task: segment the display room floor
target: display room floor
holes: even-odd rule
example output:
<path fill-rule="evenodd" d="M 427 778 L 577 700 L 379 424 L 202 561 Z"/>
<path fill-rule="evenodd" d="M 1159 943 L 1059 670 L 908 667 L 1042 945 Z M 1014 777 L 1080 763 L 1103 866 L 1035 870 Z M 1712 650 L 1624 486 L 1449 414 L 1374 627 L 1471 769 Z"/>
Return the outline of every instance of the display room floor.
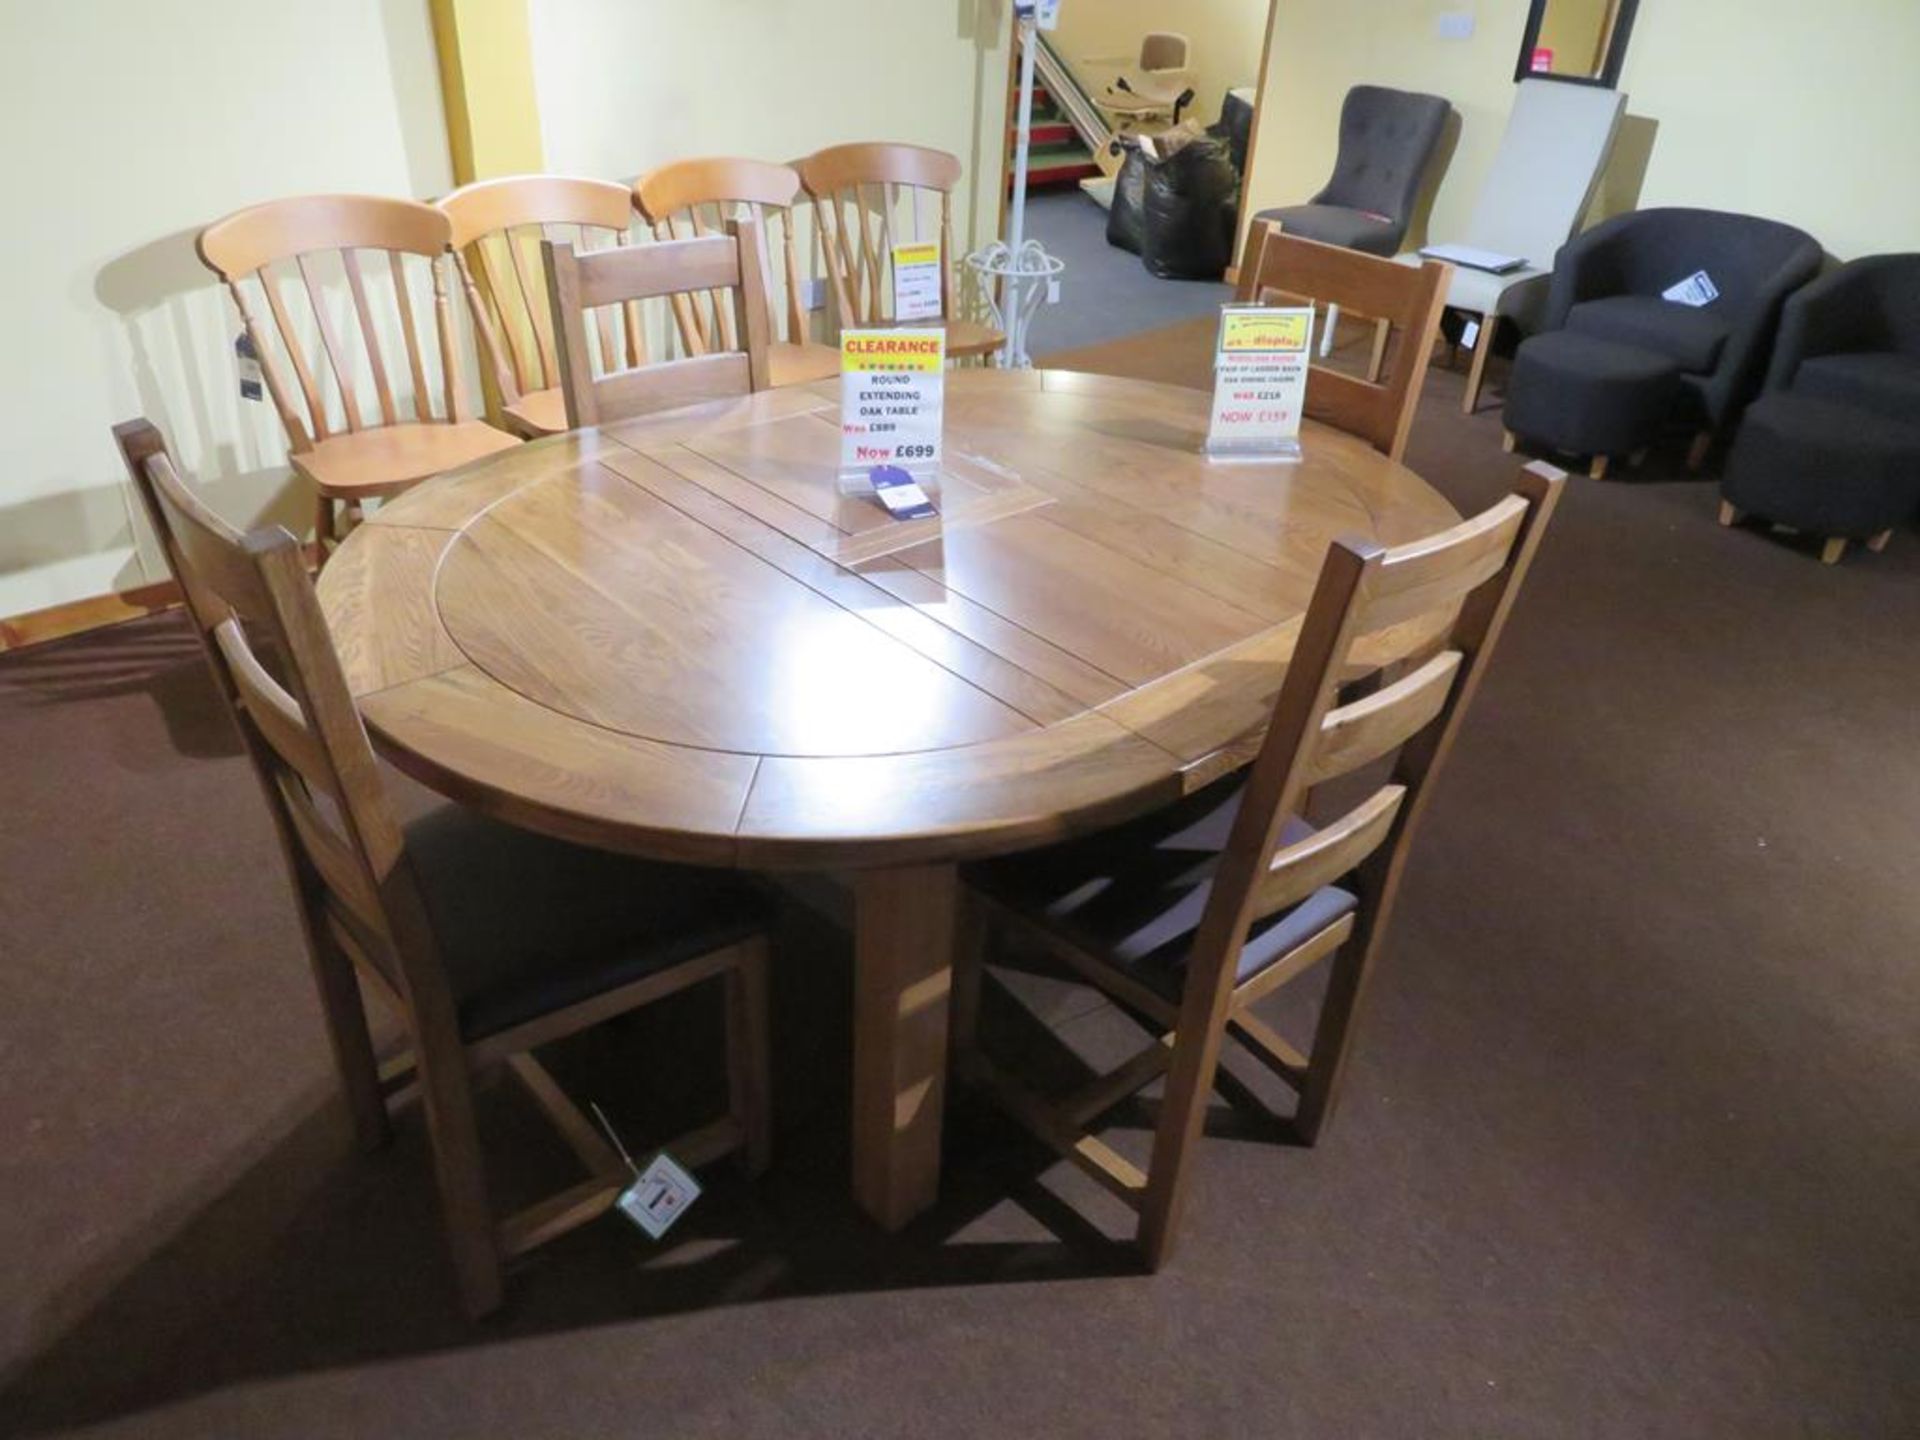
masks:
<path fill-rule="evenodd" d="M 849 950 L 822 881 L 789 906 L 775 975 L 776 1165 L 753 1187 L 723 1171 L 663 1246 L 610 1217 L 541 1252 L 511 1277 L 506 1310 L 479 1327 L 461 1321 L 445 1268 L 420 1117 L 403 1111 L 396 1146 L 370 1159 L 352 1152 L 266 816 L 183 621 L 165 616 L 0 658 L 0 1174 L 0 1434 L 327 1436 L 958 1436 L 1887 1437 L 1920 1433 L 1920 1051 L 1920 924 L 1912 846 L 1919 805 L 1920 535 L 1828 569 L 1803 545 L 1716 525 L 1713 484 L 1686 477 L 1675 444 L 1620 481 L 1573 481 L 1418 842 L 1340 1116 L 1310 1152 L 1221 1107 L 1200 1156 L 1180 1251 L 1152 1278 L 1116 1242 L 1131 1218 L 982 1104 L 955 1107 L 940 1204 L 897 1236 L 870 1226 L 847 1200 Z M 719 1077 L 698 992 L 561 1050 L 554 1068 L 641 1144 L 705 1104 Z M 1499 495 L 1519 461 L 1501 453 L 1498 410 L 1459 416 L 1460 375 L 1434 372 L 1407 462 L 1465 513 Z M 1065 1045 L 1002 1000 L 987 1013 L 989 1044 L 1019 1046 L 1064 1076 L 1120 1055 L 1136 1034 L 1078 988 L 1013 976 Z M 565 1173 L 569 1159 L 504 1085 L 483 1100 L 503 1205 Z M 1047 361 L 1204 384 L 1208 322 Z M 1137 1148 L 1153 1118 L 1150 1098 L 1118 1113 L 1114 1142 Z"/>

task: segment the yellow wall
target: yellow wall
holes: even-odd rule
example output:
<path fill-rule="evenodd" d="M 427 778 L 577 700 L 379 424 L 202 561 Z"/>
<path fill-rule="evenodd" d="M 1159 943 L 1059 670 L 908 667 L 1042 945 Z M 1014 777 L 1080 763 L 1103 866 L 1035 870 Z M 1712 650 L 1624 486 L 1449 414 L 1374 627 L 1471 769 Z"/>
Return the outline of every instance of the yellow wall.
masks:
<path fill-rule="evenodd" d="M 244 524 L 273 512 L 302 525 L 311 513 L 288 483 L 281 432 L 270 406 L 240 401 L 230 347 L 238 328 L 230 303 L 192 253 L 193 234 L 208 221 L 245 204 L 306 189 L 432 194 L 450 180 L 432 43 L 424 6 L 377 0 L 155 0 L 110 7 L 0 0 L 0 48 L 11 60 L 0 98 L 10 200 L 0 277 L 0 310 L 8 324 L 0 380 L 0 616 L 163 579 L 164 563 L 134 536 L 131 495 L 108 432 L 111 424 L 141 412 L 158 421 L 223 513 Z"/>
<path fill-rule="evenodd" d="M 1920 246 L 1920 84 L 1920 4 L 1913 0 L 1828 0 L 1818 5 L 1756 5 L 1750 0 L 1644 0 L 1634 29 L 1621 84 L 1629 96 L 1629 148 L 1644 139 L 1648 121 L 1657 128 L 1638 201 L 1641 206 L 1692 205 L 1757 213 L 1801 225 L 1840 258 Z M 1463 117 L 1461 140 L 1434 207 L 1435 237 L 1464 223 L 1497 145 L 1512 95 L 1512 75 L 1528 7 L 1524 0 L 1282 0 L 1277 17 L 1254 168 L 1250 209 L 1299 202 L 1323 182 L 1331 167 L 1340 97 L 1354 83 L 1371 82 L 1446 95 Z M 1441 12 L 1474 12 L 1478 31 L 1469 42 L 1442 41 L 1434 30 Z M 1635 186 L 1616 173 L 1606 199 L 1613 209 L 1631 201 Z"/>
<path fill-rule="evenodd" d="M 700 3 L 635 3 L 631 0 L 528 0 L 533 28 L 535 71 L 547 163 L 551 169 L 629 179 L 666 161 L 693 156 L 737 154 L 785 162 L 834 143 L 889 138 L 937 147 L 959 155 L 965 174 L 954 204 L 955 242 L 962 251 L 991 238 L 996 228 L 1003 147 L 1009 3 L 1005 0 L 704 0 Z"/>
<path fill-rule="evenodd" d="M 1097 91 L 1109 81 L 1114 67 L 1085 64 L 1086 56 L 1137 55 L 1142 36 L 1151 31 L 1168 31 L 1188 36 L 1196 100 L 1189 113 L 1210 124 L 1218 117 L 1225 93 L 1232 88 L 1256 85 L 1270 0 L 1064 0 L 1054 44 L 1084 84 Z"/>

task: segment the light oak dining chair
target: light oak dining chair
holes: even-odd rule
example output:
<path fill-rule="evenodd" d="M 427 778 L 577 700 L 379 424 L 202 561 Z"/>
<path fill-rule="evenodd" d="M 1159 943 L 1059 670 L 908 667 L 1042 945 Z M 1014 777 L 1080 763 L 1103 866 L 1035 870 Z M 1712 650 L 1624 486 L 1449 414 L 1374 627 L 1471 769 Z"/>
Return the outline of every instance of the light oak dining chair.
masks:
<path fill-rule="evenodd" d="M 957 316 L 954 291 L 951 195 L 962 174 L 960 160 L 946 152 L 910 144 L 858 143 L 825 148 L 796 163 L 802 182 L 813 199 L 823 261 L 831 282 L 841 328 L 894 324 L 892 248 L 897 244 L 937 240 L 941 248 L 941 322 L 947 330 L 948 357 L 988 356 L 1004 344 L 1005 336 L 992 327 Z"/>
<path fill-rule="evenodd" d="M 696 1166 L 736 1151 L 749 1175 L 765 1168 L 769 1150 L 766 971 L 768 907 L 758 890 L 726 873 L 636 861 L 542 837 L 449 803 L 403 826 L 396 818 L 296 541 L 278 526 L 240 534 L 204 505 L 181 479 L 155 426 L 139 419 L 115 427 L 115 438 L 199 633 L 220 694 L 231 709 L 269 807 L 292 885 L 340 1079 L 359 1141 L 369 1149 L 389 1138 L 389 1111 L 355 975 L 397 1010 L 411 1047 L 460 1294 L 471 1316 L 486 1314 L 502 1301 L 501 1263 L 604 1213 L 633 1178 L 625 1163 L 530 1051 L 710 978 L 724 982 L 730 1098 L 726 1116 L 667 1145 L 681 1163 Z M 588 1177 L 496 1224 L 489 1203 L 472 1099 L 477 1074 L 504 1062 L 588 1169 Z"/>
<path fill-rule="evenodd" d="M 580 254 L 568 243 L 543 241 L 543 254 L 568 428 L 579 428 L 770 387 L 768 315 L 760 225 L 749 216 L 726 221 L 725 233 Z M 609 372 L 596 369 L 589 346 L 587 312 L 665 297 L 689 297 L 725 291 L 738 346 Z"/>
<path fill-rule="evenodd" d="M 1353 1027 L 1388 924 L 1416 824 L 1515 600 L 1566 477 L 1540 463 L 1522 472 L 1516 493 L 1447 532 L 1393 549 L 1347 539 L 1331 546 L 1252 766 L 1152 815 L 1100 835 L 967 870 L 968 934 L 957 961 L 952 1019 L 957 1065 L 1039 1137 L 1139 1212 L 1137 1243 L 1156 1269 L 1170 1252 L 1211 1088 L 1236 1089 L 1218 1069 L 1223 1038 L 1230 1033 L 1300 1096 L 1291 1125 L 1305 1143 L 1316 1141 L 1332 1112 L 1350 1056 Z M 1155 1037 L 1140 1053 L 1058 1104 L 1043 1098 L 985 1055 L 976 1034 L 982 968 L 992 938 L 1003 931 L 1026 938 L 1102 991 Z M 1457 606 L 1451 629 L 1392 682 L 1349 704 L 1337 695 L 1358 639 Z M 1256 1002 L 1329 958 L 1328 985 L 1309 1049 L 1299 1050 L 1253 1010 Z M 1085 1127 L 1163 1075 L 1165 1086 L 1147 1169 L 1141 1170 Z M 1392 756 L 1392 773 L 1339 816 L 1316 827 L 1299 818 L 1307 790 Z"/>
<path fill-rule="evenodd" d="M 624 186 L 597 179 L 550 175 L 525 175 L 478 181 L 455 190 L 436 204 L 450 219 L 452 252 L 483 357 L 500 399 L 505 425 L 530 440 L 567 429 L 555 344 L 538 247 L 543 240 L 571 239 L 584 251 L 627 244 L 633 213 L 631 192 Z M 636 306 L 623 315 L 611 309 L 600 313 L 597 337 L 603 366 L 610 369 L 638 366 L 649 358 Z"/>
<path fill-rule="evenodd" d="M 1312 303 L 1375 322 L 1374 348 L 1365 378 L 1314 363 L 1308 382 L 1304 408 L 1307 416 L 1361 437 L 1396 461 L 1402 458 L 1438 334 L 1452 266 L 1431 259 L 1411 267 L 1345 248 L 1285 234 L 1277 223 L 1256 221 L 1239 276 L 1236 300 L 1242 303 Z"/>
<path fill-rule="evenodd" d="M 743 158 L 713 158 L 676 161 L 644 175 L 633 187 L 633 199 L 661 241 L 723 233 L 726 220 L 743 209 L 761 225 L 767 296 L 781 295 L 784 338 L 775 333 L 769 345 L 771 384 L 776 387 L 827 379 L 841 371 L 838 347 L 810 340 L 805 286 L 799 264 L 797 203 L 802 189 L 798 172 L 790 166 Z M 722 292 L 675 296 L 673 306 L 678 333 L 686 354 L 699 355 L 739 345 L 731 308 Z M 780 257 L 780 284 L 774 284 L 772 255 L 777 243 Z"/>
<path fill-rule="evenodd" d="M 336 537 L 335 502 L 357 519 L 367 499 L 397 494 L 425 478 L 515 445 L 518 439 L 469 416 L 462 401 L 443 263 L 451 237 L 448 219 L 432 206 L 384 197 L 332 195 L 284 199 L 246 208 L 204 229 L 197 240 L 200 258 L 227 283 L 289 439 L 291 466 L 316 487 L 315 537 L 323 553 Z M 351 325 L 339 324 L 332 277 L 337 268 L 351 298 Z M 431 308 L 431 322 L 423 325 L 417 309 L 423 280 Z M 372 415 L 361 405 L 362 384 L 370 384 L 376 402 Z M 365 258 L 384 251 L 371 276 Z"/>

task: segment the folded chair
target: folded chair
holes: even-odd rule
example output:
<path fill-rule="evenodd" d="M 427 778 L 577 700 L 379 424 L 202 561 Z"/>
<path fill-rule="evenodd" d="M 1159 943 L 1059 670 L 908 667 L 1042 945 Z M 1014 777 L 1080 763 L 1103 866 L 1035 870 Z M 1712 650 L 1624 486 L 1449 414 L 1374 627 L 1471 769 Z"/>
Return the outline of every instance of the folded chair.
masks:
<path fill-rule="evenodd" d="M 1148 1266 L 1157 1268 L 1170 1252 L 1224 1037 L 1230 1033 L 1300 1096 L 1292 1126 L 1306 1144 L 1316 1141 L 1332 1113 L 1350 1056 L 1352 1032 L 1387 926 L 1416 823 L 1538 545 L 1565 476 L 1539 463 L 1523 471 L 1516 493 L 1448 532 L 1394 549 L 1346 539 L 1331 546 L 1256 758 L 1250 767 L 1161 812 L 1103 834 L 967 869 L 968 931 L 956 968 L 952 1021 L 959 1073 L 982 1086 L 1034 1134 L 1139 1212 L 1137 1238 Z M 983 961 L 1000 931 L 1025 937 L 1101 990 L 1155 1038 L 1137 1056 L 1057 1104 L 1042 1098 L 981 1051 L 976 1027 Z M 1455 605 L 1458 617 L 1443 642 L 1365 698 L 1340 704 L 1337 691 L 1359 637 Z M 1332 966 L 1311 1047 L 1301 1052 L 1254 1012 L 1254 1003 L 1325 960 Z M 1084 1127 L 1162 1075 L 1166 1084 L 1147 1169 L 1141 1170 Z M 1308 790 L 1392 755 L 1392 775 L 1336 818 L 1316 827 L 1300 818 Z"/>
<path fill-rule="evenodd" d="M 471 417 L 461 394 L 443 262 L 452 237 L 448 218 L 430 205 L 382 197 L 335 195 L 285 199 L 250 207 L 207 227 L 197 239 L 200 258 L 227 283 L 289 439 L 291 466 L 316 487 L 315 538 L 324 551 L 336 539 L 336 503 L 355 518 L 367 499 L 394 495 L 433 475 L 518 444 L 518 439 Z M 339 274 L 351 298 L 352 324 L 337 326 L 328 294 Z M 377 413 L 370 413 L 360 399 L 363 385 L 371 385 Z M 417 312 L 423 301 L 431 305 L 429 324 Z"/>
<path fill-rule="evenodd" d="M 140 419 L 115 427 L 115 438 L 196 625 L 218 689 L 232 711 L 271 813 L 293 889 L 338 1071 L 361 1145 L 384 1144 L 390 1122 L 355 975 L 397 1009 L 411 1045 L 460 1294 L 471 1316 L 500 1305 L 502 1263 L 605 1212 L 632 1178 L 622 1158 L 558 1087 L 530 1050 L 710 978 L 724 981 L 730 1097 L 725 1117 L 668 1145 L 680 1162 L 696 1166 L 737 1151 L 749 1175 L 764 1169 L 769 1149 L 765 974 L 769 909 L 759 892 L 729 874 L 635 861 L 537 836 L 450 804 L 404 826 L 397 822 L 296 541 L 278 526 L 239 535 L 183 484 L 154 425 Z M 524 1084 L 590 1173 L 585 1179 L 497 1224 L 491 1215 L 472 1101 L 475 1073 L 503 1062 Z"/>

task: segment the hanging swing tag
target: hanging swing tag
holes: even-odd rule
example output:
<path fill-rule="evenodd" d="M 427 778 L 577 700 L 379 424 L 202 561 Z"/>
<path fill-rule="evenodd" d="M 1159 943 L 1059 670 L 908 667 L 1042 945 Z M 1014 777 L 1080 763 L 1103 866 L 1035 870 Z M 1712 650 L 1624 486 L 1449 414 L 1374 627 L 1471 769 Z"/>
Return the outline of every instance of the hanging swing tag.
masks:
<path fill-rule="evenodd" d="M 653 1239 L 659 1240 L 701 1194 L 701 1188 L 691 1175 L 662 1151 L 652 1159 L 632 1185 L 620 1193 L 616 1201 L 617 1208 Z"/>
<path fill-rule="evenodd" d="M 263 373 L 258 353 L 249 334 L 242 330 L 234 343 L 238 374 L 240 395 L 244 399 L 258 402 L 264 399 Z"/>

